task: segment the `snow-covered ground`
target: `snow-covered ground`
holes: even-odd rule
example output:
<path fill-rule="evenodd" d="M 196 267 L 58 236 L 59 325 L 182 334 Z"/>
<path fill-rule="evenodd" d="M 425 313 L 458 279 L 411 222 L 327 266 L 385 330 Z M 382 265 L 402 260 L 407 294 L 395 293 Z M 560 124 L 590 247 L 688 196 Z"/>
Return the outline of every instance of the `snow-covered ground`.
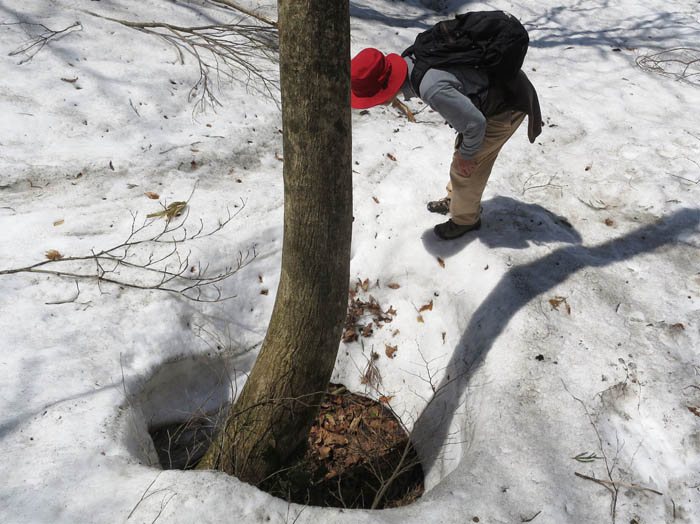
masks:
<path fill-rule="evenodd" d="M 483 229 L 451 243 L 437 241 L 431 227 L 443 218 L 426 212 L 425 202 L 443 195 L 454 136 L 438 115 L 413 102 L 415 125 L 388 107 L 354 114 L 354 216 L 351 276 L 372 282 L 366 293 L 397 312 L 394 321 L 360 343 L 341 344 L 333 380 L 376 397 L 383 393 L 414 434 L 426 469 L 426 494 L 413 506 L 373 513 L 291 506 L 229 476 L 212 472 L 160 471 L 145 428 L 214 407 L 230 394 L 229 377 L 240 387 L 262 341 L 273 304 L 281 257 L 282 217 L 281 117 L 276 104 L 237 85 L 224 85 L 218 95 L 224 106 L 195 116 L 187 94 L 200 74 L 189 56 L 183 66 L 165 41 L 87 13 L 122 19 L 197 25 L 235 20 L 237 15 L 199 1 L 0 0 L 0 271 L 40 263 L 51 249 L 66 257 L 81 257 L 119 245 L 160 204 L 144 194 L 157 193 L 164 204 L 189 199 L 188 231 L 210 230 L 230 212 L 239 214 L 222 230 L 180 246 L 192 267 L 219 271 L 254 249 L 256 257 L 221 287 L 235 299 L 212 303 L 194 302 L 177 295 L 36 273 L 0 274 L 0 523 L 223 522 L 381 522 L 610 523 L 613 495 L 617 523 L 700 522 L 700 227 L 700 86 L 640 69 L 635 59 L 677 47 L 699 48 L 700 6 L 695 0 L 566 1 L 538 0 L 504 2 L 352 0 L 352 54 L 367 46 L 400 53 L 421 30 L 457 11 L 507 9 L 527 24 L 532 40 L 524 68 L 539 92 L 546 127 L 534 146 L 520 129 L 502 151 L 485 194 Z M 42 29 L 19 21 L 60 29 L 81 23 L 25 62 L 28 53 L 11 54 Z M 368 391 L 360 379 L 372 350 L 379 353 L 380 388 Z M 59 271 L 95 271 L 93 261 L 44 265 Z M 165 222 L 157 218 L 140 236 L 154 236 Z M 385 356 L 385 345 L 398 346 L 393 360 Z M 614 482 L 603 486 L 574 473 Z M 259 10 L 275 19 L 274 5 Z M 146 261 L 151 247 L 134 252 Z"/>

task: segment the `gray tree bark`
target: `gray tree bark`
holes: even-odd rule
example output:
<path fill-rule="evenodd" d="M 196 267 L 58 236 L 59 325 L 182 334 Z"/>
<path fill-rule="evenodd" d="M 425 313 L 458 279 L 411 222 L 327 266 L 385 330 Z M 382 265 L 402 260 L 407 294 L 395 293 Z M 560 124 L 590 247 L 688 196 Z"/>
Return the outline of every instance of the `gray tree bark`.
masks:
<path fill-rule="evenodd" d="M 279 0 L 280 60 L 284 145 L 284 232 L 281 277 L 271 321 L 257 361 L 224 427 L 199 465 L 199 469 L 221 469 L 255 485 L 280 468 L 304 444 L 334 367 L 347 305 L 352 217 L 349 0 Z"/>

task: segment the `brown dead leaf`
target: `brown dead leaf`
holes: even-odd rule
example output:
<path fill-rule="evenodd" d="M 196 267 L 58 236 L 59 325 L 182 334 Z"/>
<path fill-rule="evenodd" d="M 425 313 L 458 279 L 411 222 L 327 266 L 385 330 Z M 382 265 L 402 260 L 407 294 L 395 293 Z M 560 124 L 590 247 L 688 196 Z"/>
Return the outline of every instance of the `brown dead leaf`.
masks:
<path fill-rule="evenodd" d="M 424 323 L 424 319 L 423 319 L 422 315 L 418 315 L 417 320 L 420 323 Z"/>
<path fill-rule="evenodd" d="M 444 345 L 446 338 L 446 332 L 442 332 L 442 342 Z"/>
<path fill-rule="evenodd" d="M 385 351 L 386 355 L 388 358 L 393 359 L 398 348 L 398 346 L 394 346 L 386 345 Z"/>
<path fill-rule="evenodd" d="M 438 255 L 437 260 L 438 262 L 442 268 L 445 268 L 445 264 L 444 260 L 440 257 Z"/>
<path fill-rule="evenodd" d="M 360 286 L 362 290 L 362 291 L 366 292 L 368 290 L 369 286 L 369 279 L 366 279 L 362 282 L 360 282 Z"/>
<path fill-rule="evenodd" d="M 326 459 L 330 456 L 331 448 L 328 446 L 322 446 L 318 448 L 320 458 L 322 459 Z"/>
<path fill-rule="evenodd" d="M 375 202 L 375 203 L 379 204 L 380 202 L 378 198 L 374 196 L 372 196 L 372 198 Z"/>
<path fill-rule="evenodd" d="M 429 303 L 423 306 L 419 309 L 419 313 L 421 313 L 424 311 L 428 310 L 432 311 L 433 307 L 433 301 L 432 299 Z"/>
<path fill-rule="evenodd" d="M 676 323 L 671 326 L 673 328 L 682 329 L 680 330 L 685 330 L 684 324 L 680 323 Z"/>
<path fill-rule="evenodd" d="M 59 226 L 64 224 L 64 219 L 60 219 L 53 222 L 54 227 L 55 226 Z"/>
<path fill-rule="evenodd" d="M 400 285 L 396 283 L 390 283 L 392 284 L 388 284 L 388 287 L 392 289 L 399 289 L 400 287 Z"/>
<path fill-rule="evenodd" d="M 393 306 L 390 305 L 389 309 L 385 312 L 388 315 L 396 316 L 397 312 L 394 308 L 393 310 Z"/>
<path fill-rule="evenodd" d="M 343 338 L 343 342 L 345 343 L 349 343 L 357 340 L 358 336 L 354 328 L 348 328 L 344 331 Z"/>
<path fill-rule="evenodd" d="M 63 256 L 59 251 L 55 250 L 49 250 L 44 254 L 47 259 L 55 261 L 55 260 L 59 260 L 63 258 Z"/>
<path fill-rule="evenodd" d="M 363 327 L 361 332 L 362 336 L 366 338 L 372 336 L 373 332 L 373 330 L 372 323 L 369 323 Z"/>
<path fill-rule="evenodd" d="M 390 402 L 393 398 L 393 396 L 382 396 L 378 398 L 378 402 L 386 404 L 389 404 Z"/>
<path fill-rule="evenodd" d="M 387 156 L 390 160 L 395 161 L 397 160 L 396 157 L 394 157 L 391 153 L 387 153 Z"/>
<path fill-rule="evenodd" d="M 146 192 L 144 193 L 149 199 L 158 200 L 160 197 L 160 195 L 154 192 Z"/>
<path fill-rule="evenodd" d="M 398 336 L 397 335 L 401 332 L 397 329 L 392 332 L 392 337 Z"/>
<path fill-rule="evenodd" d="M 549 300 L 549 302 L 553 309 L 558 310 L 560 305 L 564 304 L 567 314 L 571 315 L 571 309 L 567 301 L 567 297 L 556 296 Z"/>
<path fill-rule="evenodd" d="M 605 225 L 609 227 L 611 227 L 615 225 L 615 221 L 610 218 L 606 218 L 604 221 Z"/>
<path fill-rule="evenodd" d="M 690 412 L 692 413 L 696 416 L 700 417 L 700 407 L 695 407 L 687 406 Z"/>
<path fill-rule="evenodd" d="M 281 161 L 279 162 L 284 162 L 284 161 L 283 157 L 279 156 L 277 152 L 275 152 L 274 156 L 276 160 Z"/>
<path fill-rule="evenodd" d="M 261 295 L 267 295 L 269 294 L 269 290 L 267 289 L 262 289 L 260 292 Z"/>

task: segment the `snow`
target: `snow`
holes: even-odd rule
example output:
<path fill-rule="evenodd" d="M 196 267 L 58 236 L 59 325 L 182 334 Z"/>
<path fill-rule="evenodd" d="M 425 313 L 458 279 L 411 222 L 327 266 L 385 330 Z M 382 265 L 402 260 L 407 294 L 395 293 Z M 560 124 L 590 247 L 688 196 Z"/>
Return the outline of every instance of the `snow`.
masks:
<path fill-rule="evenodd" d="M 700 419 L 688 409 L 700 407 L 700 261 L 699 85 L 642 70 L 634 59 L 665 49 L 696 46 L 700 35 L 700 7 L 695 1 L 518 1 L 493 4 L 456 1 L 352 1 L 352 54 L 369 45 L 398 53 L 433 22 L 465 9 L 507 9 L 526 23 L 532 38 L 525 69 L 539 93 L 546 127 L 534 146 L 528 143 L 524 125 L 501 152 L 484 197 L 484 225 L 479 232 L 449 243 L 436 240 L 431 227 L 443 218 L 425 211 L 426 201 L 443 196 L 454 135 L 438 115 L 411 101 L 417 124 L 384 107 L 353 115 L 354 221 L 351 275 L 372 282 L 366 294 L 397 311 L 394 321 L 360 343 L 341 344 L 333 379 L 369 396 L 392 395 L 391 407 L 412 430 L 426 469 L 426 494 L 413 506 L 377 512 L 314 508 L 287 504 L 229 476 L 213 472 L 162 471 L 156 463 L 146 427 L 215 407 L 239 390 L 263 340 L 279 278 L 282 232 L 281 117 L 276 104 L 235 84 L 222 86 L 218 110 L 195 114 L 187 96 L 199 73 L 189 57 L 183 66 L 165 41 L 88 14 L 188 25 L 236 19 L 236 15 L 197 1 L 90 2 L 86 0 L 0 1 L 0 23 L 22 20 L 60 29 L 79 21 L 81 28 L 51 42 L 23 65 L 23 54 L 10 56 L 38 26 L 0 25 L 0 271 L 35 264 L 52 248 L 67 256 L 82 256 L 123 243 L 134 224 L 160 207 L 143 192 L 158 192 L 162 204 L 190 198 L 188 221 L 209 230 L 230 211 L 239 213 L 221 232 L 188 243 L 192 262 L 219 271 L 253 248 L 257 256 L 222 287 L 237 298 L 213 303 L 194 302 L 162 291 L 145 291 L 36 273 L 0 274 L 0 474 L 0 523 L 143 522 L 467 522 L 476 517 L 483 522 L 581 523 L 611 521 L 611 491 L 574 473 L 610 480 L 602 458 L 584 464 L 571 458 L 583 453 L 606 457 L 613 481 L 654 489 L 664 495 L 620 485 L 615 512 L 617 522 L 698 522 L 700 507 Z M 371 351 L 377 351 L 381 386 L 369 390 L 360 380 Z M 394 360 L 384 355 L 386 345 L 399 346 Z M 158 219 L 143 234 L 163 226 Z M 275 18 L 273 5 L 261 11 Z"/>

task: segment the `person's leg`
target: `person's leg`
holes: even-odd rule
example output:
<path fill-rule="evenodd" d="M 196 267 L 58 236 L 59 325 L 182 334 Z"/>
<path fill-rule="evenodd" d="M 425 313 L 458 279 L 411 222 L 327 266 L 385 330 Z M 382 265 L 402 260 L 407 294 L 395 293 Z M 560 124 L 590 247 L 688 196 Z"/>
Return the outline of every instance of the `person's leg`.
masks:
<path fill-rule="evenodd" d="M 470 177 L 463 177 L 456 169 L 456 163 L 453 159 L 450 171 L 450 184 L 448 184 L 448 190 L 450 197 L 450 210 L 452 223 L 463 226 L 472 225 L 479 220 L 481 212 L 481 198 L 495 161 L 501 149 L 505 143 L 512 135 L 524 119 L 525 114 L 518 111 L 507 111 L 488 119 L 485 137 L 481 148 L 475 156 L 477 167 Z"/>

